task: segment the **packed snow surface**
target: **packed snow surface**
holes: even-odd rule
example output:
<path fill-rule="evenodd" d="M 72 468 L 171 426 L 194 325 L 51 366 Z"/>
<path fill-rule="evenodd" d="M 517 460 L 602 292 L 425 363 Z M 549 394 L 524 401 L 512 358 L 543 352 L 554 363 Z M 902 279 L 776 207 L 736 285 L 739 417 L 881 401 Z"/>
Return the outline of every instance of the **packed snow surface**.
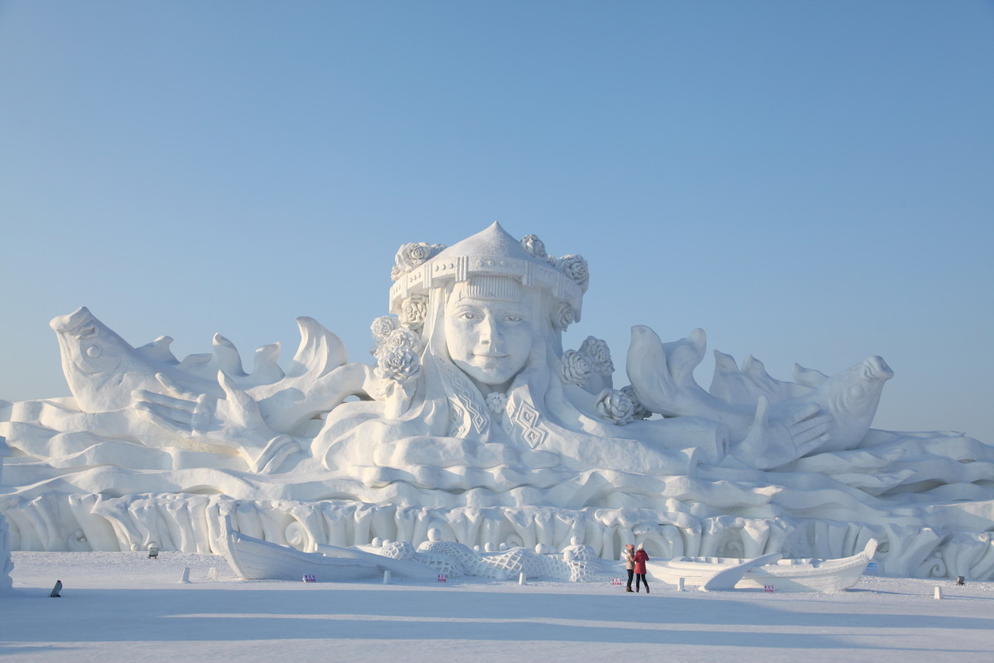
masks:
<path fill-rule="evenodd" d="M 969 582 L 959 587 L 950 581 L 864 577 L 853 591 L 825 595 L 767 593 L 760 590 L 713 593 L 681 592 L 656 582 L 651 595 L 624 593 L 623 585 L 531 582 L 527 584 L 459 581 L 425 584 L 256 582 L 237 581 L 221 556 L 168 552 L 151 561 L 145 553 L 62 553 L 14 552 L 14 591 L 0 598 L 0 655 L 3 661 L 97 663 L 176 660 L 227 661 L 461 661 L 465 660 L 594 661 L 634 657 L 646 661 L 752 661 L 775 662 L 862 661 L 887 662 L 988 661 L 994 648 L 994 583 Z M 61 599 L 47 597 L 57 578 L 65 584 Z M 190 584 L 179 583 L 184 568 L 189 568 Z M 943 600 L 932 599 L 935 586 L 942 587 Z"/>

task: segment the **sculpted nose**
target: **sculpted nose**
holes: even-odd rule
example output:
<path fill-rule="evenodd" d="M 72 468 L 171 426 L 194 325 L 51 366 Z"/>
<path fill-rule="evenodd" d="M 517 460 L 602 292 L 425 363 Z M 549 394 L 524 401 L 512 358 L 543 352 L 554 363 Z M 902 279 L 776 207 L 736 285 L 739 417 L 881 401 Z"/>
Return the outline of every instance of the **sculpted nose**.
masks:
<path fill-rule="evenodd" d="M 480 328 L 480 340 L 482 344 L 492 346 L 501 340 L 501 330 L 492 316 L 488 315 L 483 318 Z"/>

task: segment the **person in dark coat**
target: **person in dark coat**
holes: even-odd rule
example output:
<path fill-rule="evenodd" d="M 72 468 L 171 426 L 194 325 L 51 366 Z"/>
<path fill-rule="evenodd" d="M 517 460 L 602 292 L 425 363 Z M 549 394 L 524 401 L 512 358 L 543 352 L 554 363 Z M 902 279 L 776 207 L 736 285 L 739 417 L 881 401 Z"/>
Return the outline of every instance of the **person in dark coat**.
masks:
<path fill-rule="evenodd" d="M 640 544 L 634 555 L 634 572 L 636 580 L 636 593 L 639 593 L 640 584 L 644 584 L 646 593 L 650 593 L 649 585 L 646 579 L 646 563 L 649 559 L 649 555 L 645 552 L 643 544 Z"/>
<path fill-rule="evenodd" d="M 627 578 L 626 592 L 633 592 L 632 583 L 634 574 L 635 558 L 634 560 L 635 550 L 635 545 L 628 543 L 625 547 L 623 553 L 623 558 L 626 564 Z"/>

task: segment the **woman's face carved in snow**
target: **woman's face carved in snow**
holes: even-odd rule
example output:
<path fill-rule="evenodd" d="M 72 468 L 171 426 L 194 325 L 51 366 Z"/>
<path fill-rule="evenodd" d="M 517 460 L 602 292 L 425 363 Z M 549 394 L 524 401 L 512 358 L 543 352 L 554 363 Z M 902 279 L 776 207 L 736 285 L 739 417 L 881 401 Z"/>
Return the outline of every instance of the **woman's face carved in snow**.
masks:
<path fill-rule="evenodd" d="M 446 345 L 452 362 L 477 383 L 491 387 L 499 387 L 509 382 L 524 368 L 530 355 L 533 342 L 531 311 L 525 300 L 523 289 L 516 280 L 504 277 L 477 277 L 467 282 L 457 283 L 447 299 L 444 320 Z"/>

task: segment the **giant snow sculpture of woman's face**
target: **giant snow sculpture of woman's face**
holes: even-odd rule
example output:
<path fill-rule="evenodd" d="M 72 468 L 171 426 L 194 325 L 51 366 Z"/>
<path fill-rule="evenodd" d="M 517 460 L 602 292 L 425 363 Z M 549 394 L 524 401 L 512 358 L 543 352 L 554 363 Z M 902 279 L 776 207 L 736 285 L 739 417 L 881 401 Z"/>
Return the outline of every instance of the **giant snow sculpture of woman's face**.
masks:
<path fill-rule="evenodd" d="M 504 277 L 477 277 L 467 282 L 457 283 L 448 297 L 445 309 L 444 324 L 446 344 L 450 358 L 456 366 L 479 384 L 494 387 L 504 386 L 525 367 L 531 352 L 533 341 L 532 312 L 527 304 L 523 289 L 516 280 Z"/>

